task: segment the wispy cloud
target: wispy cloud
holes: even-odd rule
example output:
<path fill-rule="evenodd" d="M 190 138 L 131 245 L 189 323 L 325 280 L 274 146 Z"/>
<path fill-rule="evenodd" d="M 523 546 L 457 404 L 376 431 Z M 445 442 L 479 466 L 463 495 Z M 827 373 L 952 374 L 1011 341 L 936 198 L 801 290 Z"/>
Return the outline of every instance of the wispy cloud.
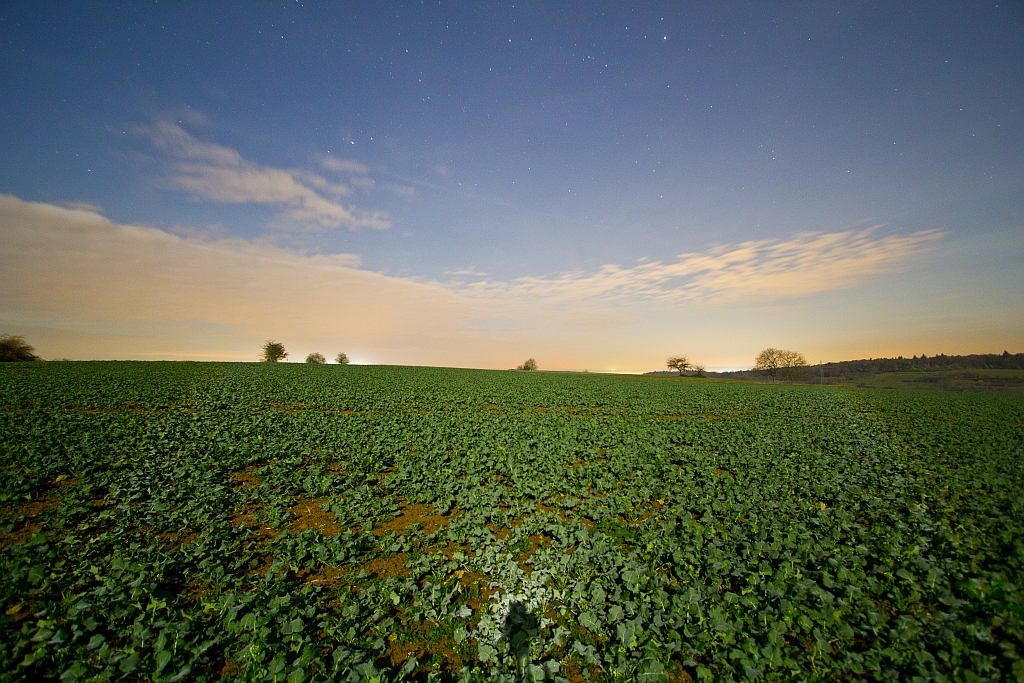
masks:
<path fill-rule="evenodd" d="M 485 280 L 457 286 L 469 298 L 480 300 L 498 299 L 550 304 L 599 302 L 607 305 L 617 302 L 667 304 L 698 301 L 722 303 L 768 302 L 805 297 L 826 291 L 854 287 L 875 276 L 904 269 L 911 258 L 922 253 L 944 236 L 940 230 L 927 230 L 905 235 L 879 235 L 881 225 L 866 229 L 824 233 L 799 233 L 786 240 L 761 240 L 714 247 L 702 253 L 684 253 L 672 261 L 648 261 L 631 268 L 608 264 L 593 272 L 573 271 L 550 277 L 525 277 L 506 282 Z"/>
<path fill-rule="evenodd" d="M 187 191 L 194 197 L 225 203 L 255 203 L 280 207 L 285 218 L 294 222 L 296 227 L 313 226 L 319 229 L 345 227 L 351 230 L 366 227 L 383 230 L 391 226 L 385 212 L 366 212 L 342 204 L 332 197 L 349 195 L 352 191 L 348 186 L 332 182 L 313 172 L 266 167 L 244 159 L 236 150 L 217 144 L 198 140 L 175 123 L 168 121 L 156 121 L 150 126 L 135 126 L 135 131 L 148 137 L 154 146 L 168 157 L 171 166 L 170 181 L 172 185 Z M 366 166 L 342 159 L 335 169 L 357 174 L 365 180 Z"/>
<path fill-rule="evenodd" d="M 490 273 L 477 271 L 475 266 L 468 266 L 470 267 L 457 270 L 445 271 L 445 274 L 454 275 L 474 277 L 485 277 Z"/>

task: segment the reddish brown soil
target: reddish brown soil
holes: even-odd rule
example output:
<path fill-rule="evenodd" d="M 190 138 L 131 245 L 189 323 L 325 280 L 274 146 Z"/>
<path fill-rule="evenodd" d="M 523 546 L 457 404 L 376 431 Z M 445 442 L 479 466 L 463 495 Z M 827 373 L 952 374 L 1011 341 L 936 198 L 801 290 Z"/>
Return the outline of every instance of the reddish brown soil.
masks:
<path fill-rule="evenodd" d="M 30 501 L 26 501 L 18 504 L 8 513 L 4 514 L 4 518 L 14 518 L 24 515 L 25 519 L 19 523 L 9 532 L 0 534 L 0 548 L 13 544 L 23 543 L 31 538 L 41 527 L 41 522 L 35 518 L 54 508 L 59 502 L 59 498 L 52 496 L 39 496 Z"/>
<path fill-rule="evenodd" d="M 321 505 L 325 503 L 324 499 L 304 499 L 292 506 L 289 510 L 296 518 L 289 526 L 289 530 L 293 533 L 298 533 L 306 529 L 313 529 L 326 536 L 335 536 L 342 531 L 333 512 L 321 510 Z"/>
<path fill-rule="evenodd" d="M 233 479 L 232 486 L 234 488 L 254 488 L 260 485 L 263 481 L 258 477 L 255 476 L 249 471 L 230 472 L 229 476 Z"/>
<path fill-rule="evenodd" d="M 190 530 L 183 529 L 178 531 L 158 534 L 158 538 L 160 539 L 162 544 L 176 548 L 182 548 L 192 543 L 196 538 L 196 534 Z"/>
<path fill-rule="evenodd" d="M 489 600 L 491 596 L 495 591 L 490 587 L 488 578 L 484 575 L 478 573 L 465 570 L 459 570 L 454 573 L 454 577 L 465 590 L 460 598 L 475 611 L 480 610 L 484 602 Z"/>
<path fill-rule="evenodd" d="M 357 567 L 355 571 L 364 570 L 369 574 L 379 579 L 384 580 L 392 576 L 403 576 L 409 574 L 410 570 L 406 567 L 407 555 L 400 553 L 395 555 L 371 560 Z"/>
<path fill-rule="evenodd" d="M 546 534 L 534 534 L 529 537 L 529 544 L 527 548 L 520 552 L 517 558 L 517 563 L 524 573 L 531 574 L 533 570 L 527 563 L 529 559 L 540 547 L 550 545 L 552 538 Z"/>
<path fill-rule="evenodd" d="M 585 677 L 580 663 L 574 659 L 570 659 L 564 662 L 563 669 L 566 678 L 572 683 L 585 683 L 588 681 L 600 681 L 603 677 L 601 669 L 592 665 L 587 666 L 587 677 Z"/>
<path fill-rule="evenodd" d="M 463 667 L 463 662 L 456 650 L 456 644 L 452 638 L 444 637 L 438 640 L 425 639 L 411 641 L 399 644 L 395 641 L 390 641 L 388 649 L 378 661 L 388 666 L 395 668 L 403 666 L 410 656 L 416 656 L 421 665 L 417 667 L 417 671 L 424 672 L 429 670 L 427 663 L 437 655 L 441 662 L 441 666 L 448 671 L 458 671 Z"/>
<path fill-rule="evenodd" d="M 408 527 L 417 523 L 422 524 L 422 534 L 429 535 L 448 524 L 448 518 L 442 515 L 434 514 L 433 506 L 414 503 L 403 507 L 399 516 L 391 520 L 378 525 L 375 524 L 372 533 L 377 536 L 382 536 L 390 532 L 399 533 Z"/>
<path fill-rule="evenodd" d="M 219 672 L 222 679 L 233 679 L 244 673 L 244 671 L 236 659 L 232 657 L 228 657 L 224 661 L 223 665 Z"/>
<path fill-rule="evenodd" d="M 459 551 L 463 552 L 468 557 L 473 557 L 475 554 L 468 544 L 466 546 L 462 546 L 451 541 L 449 541 L 446 547 L 440 549 L 440 552 L 449 559 L 452 559 L 455 553 Z M 431 549 L 429 548 L 425 550 L 436 552 L 436 549 Z"/>
<path fill-rule="evenodd" d="M 263 524 L 256 520 L 255 513 L 260 507 L 250 501 L 240 514 L 232 515 L 228 520 L 232 527 L 238 527 L 244 523 L 248 528 L 256 532 L 264 540 L 268 540 L 272 539 L 278 534 L 278 530 Z"/>
<path fill-rule="evenodd" d="M 516 528 L 522 525 L 525 520 L 522 518 L 518 518 L 511 521 L 508 526 L 499 528 L 494 524 L 488 524 L 488 526 L 492 531 L 498 540 L 505 540 L 511 533 L 512 529 Z"/>

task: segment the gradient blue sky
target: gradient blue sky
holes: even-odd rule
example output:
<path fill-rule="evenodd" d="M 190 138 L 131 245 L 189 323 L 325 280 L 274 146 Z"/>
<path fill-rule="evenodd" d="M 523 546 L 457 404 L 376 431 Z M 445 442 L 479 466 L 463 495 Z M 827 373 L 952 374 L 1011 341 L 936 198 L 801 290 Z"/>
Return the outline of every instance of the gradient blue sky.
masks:
<path fill-rule="evenodd" d="M 273 3 L 7 3 L 0 7 L 0 269 L 0 332 L 24 334 L 45 357 L 254 359 L 264 338 L 282 340 L 296 361 L 310 351 L 347 352 L 355 361 L 507 368 L 535 356 L 543 369 L 656 370 L 669 354 L 684 353 L 711 368 L 747 367 L 765 345 L 801 350 L 813 361 L 875 356 L 1024 350 L 1024 10 L 1021 3 L 654 3 L 390 2 L 325 4 L 289 1 Z"/>

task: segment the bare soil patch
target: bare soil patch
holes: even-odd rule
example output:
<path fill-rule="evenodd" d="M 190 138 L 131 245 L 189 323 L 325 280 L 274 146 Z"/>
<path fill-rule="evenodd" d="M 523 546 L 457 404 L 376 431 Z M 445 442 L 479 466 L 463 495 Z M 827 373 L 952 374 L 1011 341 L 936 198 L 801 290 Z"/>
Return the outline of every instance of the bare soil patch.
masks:
<path fill-rule="evenodd" d="M 466 570 L 458 570 L 453 575 L 464 590 L 461 596 L 462 601 L 475 611 L 479 611 L 484 603 L 496 592 L 491 587 L 487 576 L 479 573 Z"/>
<path fill-rule="evenodd" d="M 552 542 L 552 538 L 546 534 L 542 533 L 532 535 L 528 537 L 528 546 L 520 552 L 517 557 L 517 563 L 524 573 L 531 574 L 533 570 L 527 563 L 531 556 L 540 548 L 548 546 Z"/>
<path fill-rule="evenodd" d="M 487 524 L 498 540 L 506 540 L 510 534 L 512 530 L 520 526 L 524 523 L 524 518 L 518 518 L 510 521 L 507 526 L 499 528 L 496 524 Z"/>
<path fill-rule="evenodd" d="M 247 528 L 257 532 L 265 541 L 274 538 L 279 531 L 258 521 L 255 517 L 255 513 L 260 507 L 250 501 L 245 507 L 241 513 L 233 515 L 227 520 L 232 527 L 238 527 L 245 523 Z"/>
<path fill-rule="evenodd" d="M 41 527 L 41 522 L 35 518 L 55 507 L 59 503 L 59 499 L 47 496 L 41 496 L 30 501 L 26 501 L 15 506 L 12 511 L 3 516 L 9 519 L 24 516 L 24 520 L 16 524 L 10 532 L 0 533 L 0 548 L 13 544 L 23 543 L 32 537 Z"/>
<path fill-rule="evenodd" d="M 439 514 L 435 514 L 433 507 L 429 505 L 414 503 L 402 507 L 400 515 L 389 521 L 374 526 L 372 533 L 377 536 L 382 536 L 390 532 L 399 533 L 414 524 L 421 524 L 423 535 L 429 535 L 448 524 L 448 518 Z"/>
<path fill-rule="evenodd" d="M 476 556 L 469 544 L 462 546 L 449 540 L 447 545 L 439 550 L 446 558 L 451 559 L 453 558 L 455 553 L 461 551 L 465 556 L 470 557 Z M 428 548 L 427 551 L 436 552 L 436 548 L 432 549 Z"/>
<path fill-rule="evenodd" d="M 263 482 L 260 478 L 254 475 L 249 471 L 230 472 L 229 475 L 233 481 L 231 485 L 234 488 L 254 488 L 259 486 Z"/>
<path fill-rule="evenodd" d="M 408 557 L 403 553 L 399 553 L 392 556 L 377 558 L 364 563 L 356 568 L 357 572 L 363 570 L 373 577 L 384 580 L 392 576 L 403 576 L 409 574 L 410 571 L 406 564 Z"/>
<path fill-rule="evenodd" d="M 289 530 L 293 533 L 298 533 L 306 529 L 313 529 L 326 536 L 334 536 L 341 533 L 342 529 L 337 523 L 337 518 L 333 512 L 323 510 L 321 506 L 328 503 L 323 499 L 308 499 L 300 501 L 287 510 L 297 518 L 289 526 Z"/>
<path fill-rule="evenodd" d="M 452 672 L 459 671 L 463 665 L 463 661 L 456 649 L 457 645 L 452 638 L 445 636 L 438 639 L 431 639 L 428 629 L 421 627 L 422 634 L 423 640 L 419 639 L 400 643 L 395 640 L 390 641 L 388 648 L 383 656 L 378 661 L 390 667 L 398 668 L 404 665 L 411 656 L 415 656 L 420 663 L 416 670 L 417 673 L 427 673 L 430 669 L 430 661 L 436 658 L 440 660 L 442 667 L 447 671 Z"/>
<path fill-rule="evenodd" d="M 162 544 L 177 548 L 182 548 L 192 543 L 196 538 L 196 534 L 192 531 L 188 529 L 183 529 L 178 531 L 159 534 L 157 535 Z"/>

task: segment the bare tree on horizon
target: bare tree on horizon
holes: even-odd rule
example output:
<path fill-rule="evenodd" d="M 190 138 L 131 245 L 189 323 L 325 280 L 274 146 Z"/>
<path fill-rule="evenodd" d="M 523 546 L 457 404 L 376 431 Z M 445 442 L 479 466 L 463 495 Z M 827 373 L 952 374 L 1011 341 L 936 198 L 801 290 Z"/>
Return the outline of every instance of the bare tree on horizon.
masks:
<path fill-rule="evenodd" d="M 667 367 L 673 370 L 677 370 L 680 376 L 682 376 L 683 372 L 693 367 L 686 356 L 676 356 L 674 357 L 670 357 L 666 362 Z"/>

